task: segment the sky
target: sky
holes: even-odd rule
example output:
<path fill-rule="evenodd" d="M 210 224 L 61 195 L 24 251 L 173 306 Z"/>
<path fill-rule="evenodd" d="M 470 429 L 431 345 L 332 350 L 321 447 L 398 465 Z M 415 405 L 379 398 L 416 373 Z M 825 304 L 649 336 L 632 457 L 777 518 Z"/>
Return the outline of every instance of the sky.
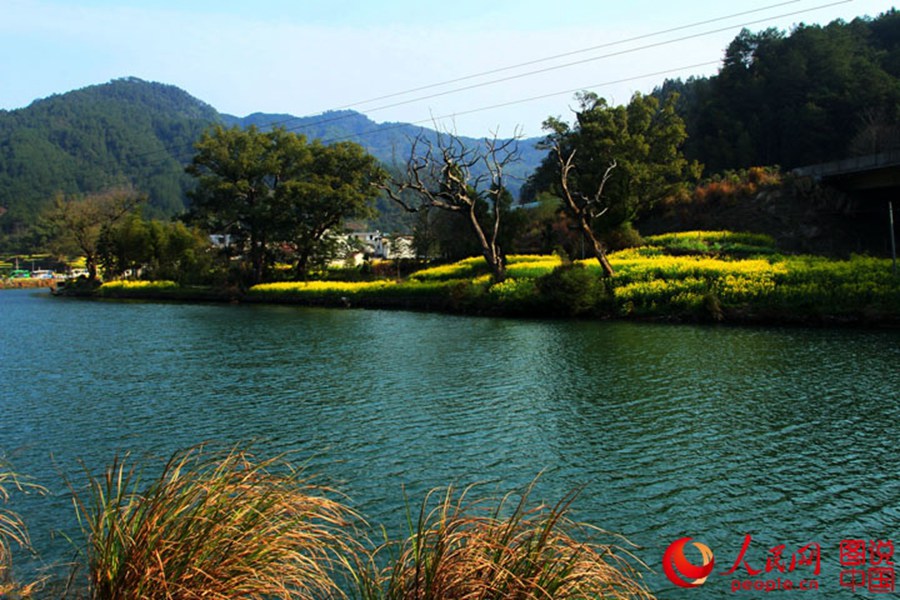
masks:
<path fill-rule="evenodd" d="M 541 136 L 541 123 L 549 116 L 572 120 L 575 91 L 592 90 L 613 104 L 625 104 L 635 92 L 648 93 L 667 78 L 714 75 L 718 70 L 727 45 L 745 27 L 753 31 L 774 27 L 787 31 L 799 24 L 826 24 L 832 20 L 879 15 L 895 6 L 886 0 L 681 0 L 621 0 L 615 3 L 598 0 L 255 0 L 0 0 L 0 109 L 22 109 L 36 99 L 128 76 L 175 85 L 224 113 L 240 116 L 261 112 L 307 116 L 350 107 L 377 122 L 415 122 L 470 136 Z"/>

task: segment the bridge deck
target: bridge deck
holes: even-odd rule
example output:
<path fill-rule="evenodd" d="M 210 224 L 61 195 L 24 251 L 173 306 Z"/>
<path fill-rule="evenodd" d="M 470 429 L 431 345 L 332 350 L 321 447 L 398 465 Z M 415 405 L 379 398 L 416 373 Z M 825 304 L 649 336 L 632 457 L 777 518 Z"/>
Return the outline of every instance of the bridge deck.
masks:
<path fill-rule="evenodd" d="M 900 150 L 850 158 L 832 162 L 802 167 L 793 170 L 794 174 L 801 176 L 808 176 L 818 180 L 840 180 L 843 185 L 838 186 L 858 190 L 896 187 L 900 187 Z"/>

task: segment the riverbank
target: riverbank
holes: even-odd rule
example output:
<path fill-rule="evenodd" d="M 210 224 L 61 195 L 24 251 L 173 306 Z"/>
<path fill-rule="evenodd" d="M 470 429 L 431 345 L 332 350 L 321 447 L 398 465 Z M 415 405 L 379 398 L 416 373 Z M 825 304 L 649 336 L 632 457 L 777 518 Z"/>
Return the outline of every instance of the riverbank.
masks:
<path fill-rule="evenodd" d="M 56 286 L 60 280 L 41 278 L 4 278 L 0 280 L 0 290 L 5 289 L 17 289 L 40 288 L 51 288 Z"/>
<path fill-rule="evenodd" d="M 76 289 L 70 293 L 101 298 L 225 302 L 298 304 L 317 306 L 397 309 L 491 316 L 650 320 L 654 321 L 900 327 L 900 278 L 894 274 L 890 260 L 861 256 L 840 260 L 816 256 L 780 254 L 768 236 L 722 232 L 692 232 L 649 237 L 644 246 L 613 253 L 608 257 L 616 272 L 613 278 L 603 278 L 595 260 L 568 262 L 556 255 L 509 255 L 506 281 L 494 284 L 481 257 L 419 270 L 402 279 L 283 281 L 260 284 L 245 290 L 179 286 L 172 282 L 115 281 L 87 291 Z"/>

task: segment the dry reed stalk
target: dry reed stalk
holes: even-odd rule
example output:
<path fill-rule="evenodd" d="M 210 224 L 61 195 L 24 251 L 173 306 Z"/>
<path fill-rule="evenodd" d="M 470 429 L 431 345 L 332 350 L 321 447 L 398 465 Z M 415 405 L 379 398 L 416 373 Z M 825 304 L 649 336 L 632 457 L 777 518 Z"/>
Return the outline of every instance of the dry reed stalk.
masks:
<path fill-rule="evenodd" d="M 304 599 L 342 597 L 334 578 L 335 569 L 345 562 L 342 556 L 355 548 L 347 526 L 358 517 L 333 497 L 332 489 L 315 485 L 283 456 L 260 461 L 243 449 L 209 455 L 203 446 L 173 455 L 160 476 L 142 490 L 137 472 L 117 459 L 101 478 L 91 478 L 91 493 L 86 500 L 75 494 L 75 503 L 88 539 L 87 557 L 90 597 L 95 600 L 157 599 Z"/>
<path fill-rule="evenodd" d="M 27 529 L 19 514 L 14 511 L 4 508 L 0 508 L 0 598 L 9 596 L 28 597 L 43 584 L 43 579 L 27 584 L 22 584 L 14 580 L 12 574 L 12 548 L 14 544 L 25 550 L 33 552 Z M 10 501 L 10 489 L 23 493 L 33 491 L 41 494 L 46 493 L 46 489 L 17 474 L 5 460 L 0 457 L 0 501 L 4 504 Z"/>
<path fill-rule="evenodd" d="M 621 546 L 628 542 L 619 536 L 615 544 L 599 543 L 596 539 L 610 534 L 585 524 L 574 522 L 567 516 L 576 494 L 570 494 L 554 506 L 538 505 L 529 509 L 528 500 L 533 484 L 522 493 L 513 507 L 513 496 L 507 495 L 495 504 L 485 500 L 469 500 L 472 488 L 466 488 L 456 497 L 453 488 L 431 491 L 423 502 L 409 539 L 399 543 L 387 542 L 376 549 L 356 579 L 358 593 L 362 598 L 398 600 L 521 599 L 559 600 L 571 598 L 652 599 L 652 595 L 642 581 L 637 565 L 647 567 Z M 393 554 L 387 567 L 378 568 L 379 554 Z M 428 508 L 437 493 L 443 495 L 436 508 Z"/>

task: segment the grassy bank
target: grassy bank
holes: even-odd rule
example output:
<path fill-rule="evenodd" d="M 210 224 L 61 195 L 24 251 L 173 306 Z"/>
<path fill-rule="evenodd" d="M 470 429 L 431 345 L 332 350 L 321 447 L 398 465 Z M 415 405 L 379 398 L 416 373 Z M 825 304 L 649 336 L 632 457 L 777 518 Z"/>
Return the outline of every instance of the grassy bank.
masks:
<path fill-rule="evenodd" d="M 840 261 L 816 256 L 788 256 L 778 253 L 770 237 L 760 235 L 723 232 L 692 232 L 649 237 L 644 246 L 614 253 L 609 257 L 617 275 L 602 281 L 597 261 L 589 260 L 568 264 L 556 256 L 509 256 L 507 281 L 492 285 L 484 259 L 475 258 L 421 270 L 402 281 L 346 282 L 285 282 L 254 286 L 247 295 L 251 299 L 280 302 L 341 303 L 349 305 L 378 305 L 380 300 L 420 298 L 463 312 L 506 315 L 662 318 L 678 320 L 900 323 L 900 278 L 893 276 L 890 260 L 859 256 Z"/>
<path fill-rule="evenodd" d="M 109 282 L 97 289 L 94 295 L 111 298 L 131 298 L 215 300 L 236 299 L 247 302 L 295 303 L 331 306 L 400 308 L 507 316 L 659 319 L 693 321 L 825 323 L 900 325 L 900 277 L 893 275 L 891 260 L 860 256 L 839 260 L 815 256 L 780 254 L 770 237 L 756 234 L 699 231 L 647 237 L 645 245 L 610 254 L 610 261 L 617 274 L 604 280 L 595 260 L 568 262 L 555 255 L 518 255 L 508 257 L 507 280 L 493 285 L 484 260 L 478 257 L 420 270 L 405 278 L 358 281 L 322 280 L 258 284 L 240 295 L 200 288 L 183 288 L 172 282 Z"/>
<path fill-rule="evenodd" d="M 17 289 L 40 288 L 47 288 L 52 287 L 56 284 L 56 280 L 52 279 L 22 278 L 2 278 L 0 281 L 0 289 Z"/>

